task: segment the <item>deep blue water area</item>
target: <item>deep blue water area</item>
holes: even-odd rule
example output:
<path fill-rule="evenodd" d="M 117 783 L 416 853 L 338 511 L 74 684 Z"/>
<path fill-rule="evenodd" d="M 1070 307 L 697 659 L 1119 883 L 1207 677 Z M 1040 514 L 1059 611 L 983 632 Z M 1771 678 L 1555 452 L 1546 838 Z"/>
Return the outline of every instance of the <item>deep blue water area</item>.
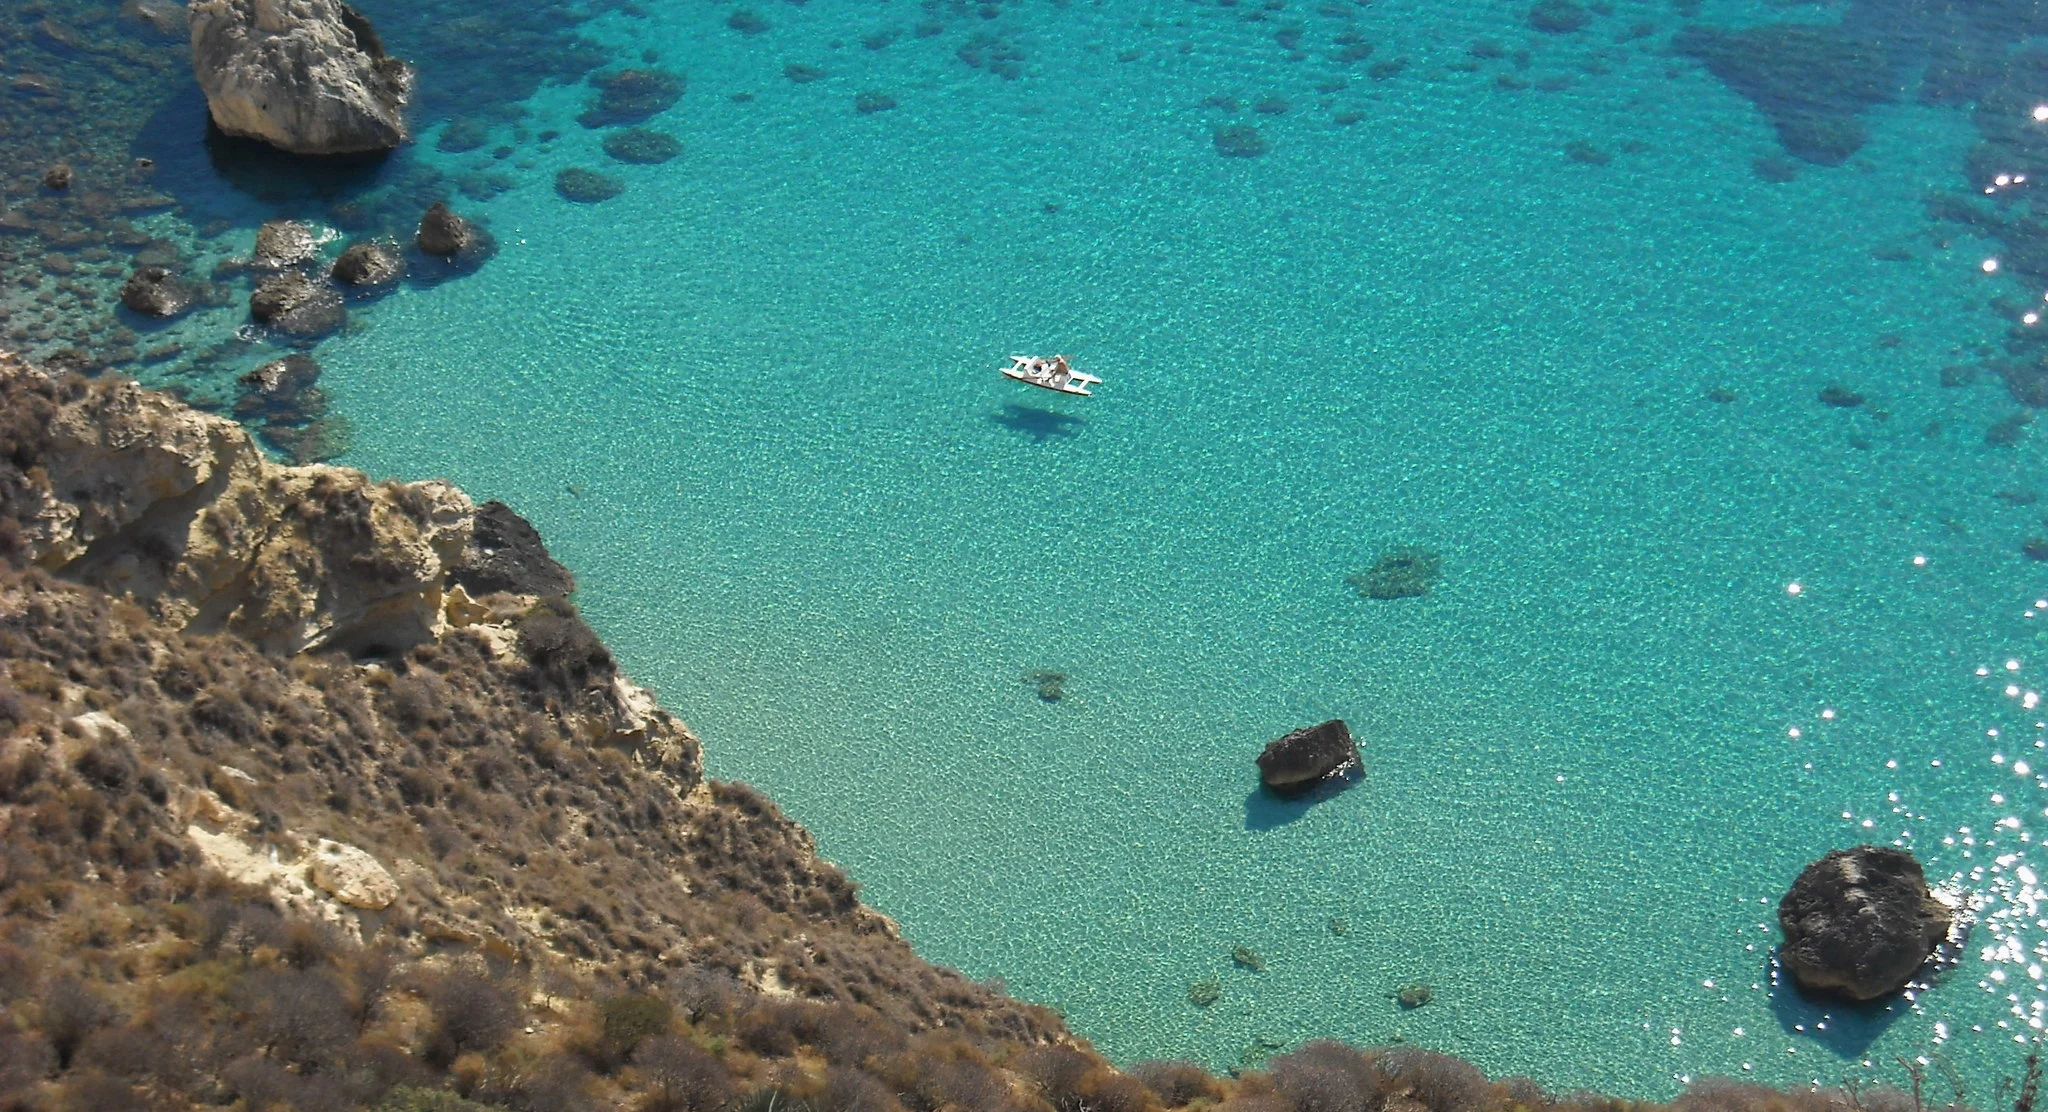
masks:
<path fill-rule="evenodd" d="M 330 242 L 404 233 L 434 199 L 487 223 L 499 249 L 480 269 L 353 304 L 348 328 L 311 346 L 331 409 L 354 431 L 337 461 L 386 476 L 444 476 L 530 516 L 582 584 L 577 601 L 627 665 L 704 736 L 712 774 L 760 783 L 928 956 L 1052 1005 L 1118 1060 L 1185 1055 L 1220 1069 L 1312 1037 L 1417 1042 L 1552 1085 L 1660 1097 L 1707 1073 L 1782 1083 L 1899 1077 L 1893 1056 L 1949 1056 L 1987 1098 L 2048 1013 L 2048 935 L 2033 839 L 2048 821 L 2041 624 L 2048 621 L 2048 474 L 2030 409 L 2048 395 L 2036 333 L 2048 272 L 2031 179 L 2048 171 L 2048 10 L 2032 4 L 1290 0 L 541 6 L 515 15 L 457 0 L 414 7 L 365 1 L 389 48 L 420 67 L 419 141 L 385 159 L 309 167 L 208 136 L 197 92 L 165 85 L 131 139 L 174 204 L 152 226 L 234 295 L 177 326 L 189 349 L 144 374 L 227 406 L 237 374 L 292 347 L 244 326 L 242 255 L 263 218 L 307 218 Z M 1807 860 L 1860 840 L 1909 845 L 1974 922 L 1958 962 L 1905 999 L 1867 1010 L 1810 1005 L 1775 982 L 1776 900 Z M 1341 715 L 1365 748 L 1360 782 L 1309 805 L 1253 794 L 1258 749 L 1284 731 Z M 1033 391 L 996 373 L 1012 354 L 1058 352 L 1105 381 L 1086 399 Z M 1426 594 L 1378 599 L 1359 589 L 1382 556 L 1418 549 L 1436 565 Z M 1189 985 L 1215 977 L 1221 999 L 1198 1007 Z"/>

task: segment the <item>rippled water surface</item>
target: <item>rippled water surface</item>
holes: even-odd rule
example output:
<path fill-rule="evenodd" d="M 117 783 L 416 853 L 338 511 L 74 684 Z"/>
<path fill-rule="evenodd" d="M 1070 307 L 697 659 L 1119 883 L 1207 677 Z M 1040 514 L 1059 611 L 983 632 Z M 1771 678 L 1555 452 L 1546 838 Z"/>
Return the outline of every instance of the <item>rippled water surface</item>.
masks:
<path fill-rule="evenodd" d="M 1116 1059 L 1185 1055 L 1223 1068 L 1314 1036 L 1418 1042 L 1550 1084 L 1660 1097 L 1709 1072 L 1783 1082 L 1897 1075 L 1893 1055 L 1949 1054 L 1986 1099 L 2048 1006 L 2033 836 L 2048 820 L 2039 710 L 2048 577 L 2022 547 L 2048 530 L 2041 444 L 2016 416 L 2038 387 L 2026 313 L 2043 299 L 2023 174 L 2034 143 L 2025 37 L 2048 26 L 2033 4 L 1594 4 L 1578 31 L 1538 30 L 1526 5 L 1441 0 L 915 4 L 821 1 L 580 10 L 580 65 L 553 55 L 495 100 L 445 19 L 433 33 L 364 2 L 430 91 L 419 145 L 324 196 L 238 179 L 172 129 L 151 140 L 226 243 L 280 210 L 338 223 L 336 205 L 381 191 L 441 192 L 492 227 L 502 251 L 474 276 L 391 294 L 314 352 L 355 440 L 340 462 L 406 478 L 441 474 L 530 515 L 581 581 L 578 601 L 628 665 L 705 737 L 712 773 L 763 784 L 929 956 L 1051 1005 Z M 1901 842 L 1982 911 L 1959 966 L 1910 1001 L 1864 1012 L 1807 1005 L 1773 983 L 1776 899 L 1807 860 L 1858 841 Z M 645 124 L 681 140 L 672 162 L 619 164 L 584 125 L 588 67 L 654 66 L 687 78 L 681 100 Z M 1365 746 L 1363 784 L 1307 809 L 1259 799 L 1251 757 L 1286 730 L 1341 715 Z M 1367 599 L 1347 580 L 1405 545 L 1436 553 L 1441 575 L 1422 598 Z M 1059 351 L 1105 381 L 1089 399 L 1033 391 L 995 373 L 1012 353 Z M 618 197 L 572 204 L 552 184 L 572 166 L 618 178 Z M 1434 1000 L 1404 1012 L 1394 992 L 1420 981 Z M 1221 1000 L 1195 1007 L 1189 984 L 1215 976 Z M 454 115 L 485 142 L 442 141 Z M 1027 677 L 1064 673 L 1057 702 Z"/>

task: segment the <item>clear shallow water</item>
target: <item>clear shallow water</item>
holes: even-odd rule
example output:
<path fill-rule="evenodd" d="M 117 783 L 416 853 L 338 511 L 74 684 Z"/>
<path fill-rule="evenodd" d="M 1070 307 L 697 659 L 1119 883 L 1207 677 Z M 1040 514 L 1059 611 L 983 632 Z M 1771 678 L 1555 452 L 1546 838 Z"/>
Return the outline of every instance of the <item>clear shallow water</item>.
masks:
<path fill-rule="evenodd" d="M 1749 167 L 1776 146 L 1753 109 L 1652 38 L 1613 45 L 1636 19 L 1677 27 L 1662 5 L 1625 6 L 1569 39 L 1529 33 L 1519 6 L 1409 3 L 1359 10 L 1356 25 L 1405 71 L 1319 95 L 1332 65 L 1288 58 L 1242 11 L 1159 3 L 1016 7 L 870 52 L 860 36 L 924 17 L 903 5 L 774 6 L 765 34 L 737 35 L 718 6 L 602 18 L 584 32 L 631 60 L 648 47 L 690 78 L 687 96 L 654 124 L 682 137 L 686 154 L 659 168 L 606 165 L 577 87 L 541 89 L 524 126 L 565 132 L 510 193 L 481 205 L 505 249 L 474 277 L 393 295 L 319 352 L 357 445 L 341 462 L 396 476 L 442 475 L 527 513 L 581 580 L 580 603 L 625 661 L 706 738 L 712 773 L 763 784 L 930 957 L 1058 1007 L 1112 1057 L 1186 1056 L 1227 1067 L 1255 1040 L 1407 1038 L 1551 1084 L 1657 1096 L 1702 1073 L 1823 1081 L 1935 1042 L 1982 1081 L 2018 1068 L 2009 1014 L 2048 996 L 2018 957 L 2048 932 L 2023 922 L 2019 876 L 2048 791 L 2014 769 L 2044 732 L 2022 701 L 2044 665 L 2029 608 L 2048 582 L 2018 551 L 2041 511 L 1993 497 L 2038 481 L 2039 448 L 1986 446 L 1983 429 L 2014 409 L 1994 383 L 1944 391 L 1935 371 L 1998 337 L 1982 246 L 1925 223 L 1919 197 L 1952 184 L 1972 133 L 1960 112 L 1905 104 L 1871 112 L 1872 143 L 1849 165 L 1766 184 Z M 1897 838 L 1990 905 L 1964 964 L 1910 1010 L 1832 1019 L 1769 989 L 1776 900 L 1800 866 L 1829 847 Z M 1303 813 L 1254 802 L 1252 757 L 1273 735 L 1342 715 L 1366 747 L 1365 784 Z M 1370 602 L 1344 580 L 1404 543 L 1440 551 L 1444 577 L 1426 599 Z M 995 375 L 1009 353 L 1059 350 L 1107 380 L 1093 399 L 1056 399 Z M 1497 88 L 1507 61 L 1459 72 L 1476 37 L 1534 50 L 1526 77 L 1572 76 L 1561 92 Z M 575 207 L 546 184 L 566 165 L 598 166 L 628 182 L 616 201 Z M 954 49 L 993 29 L 1027 55 L 1018 82 L 962 65 Z M 1255 120 L 1273 148 L 1254 160 L 1217 157 L 1211 127 Z M 1289 99 L 1279 117 L 1202 107 L 1215 94 Z M 1047 705 L 1020 678 L 1041 667 L 1068 673 L 1067 699 Z M 1429 1007 L 1402 1013 L 1390 997 L 1410 980 L 1435 986 Z M 1224 998 L 1206 1011 L 1186 1002 L 1189 982 L 1218 975 Z M 1295 11 L 1318 51 L 1344 21 Z M 456 172 L 488 160 L 422 146 L 417 156 Z M 1815 400 L 1833 382 L 1869 395 L 1854 411 Z M 1728 25 L 1784 13 L 1713 6 L 1701 18 Z M 853 95 L 874 88 L 900 107 L 862 116 Z M 1237 944 L 1264 956 L 1263 974 L 1231 967 Z M 827 71 L 808 85 L 781 76 L 792 61 Z M 1575 140 L 1610 154 L 1605 166 L 1567 156 Z"/>

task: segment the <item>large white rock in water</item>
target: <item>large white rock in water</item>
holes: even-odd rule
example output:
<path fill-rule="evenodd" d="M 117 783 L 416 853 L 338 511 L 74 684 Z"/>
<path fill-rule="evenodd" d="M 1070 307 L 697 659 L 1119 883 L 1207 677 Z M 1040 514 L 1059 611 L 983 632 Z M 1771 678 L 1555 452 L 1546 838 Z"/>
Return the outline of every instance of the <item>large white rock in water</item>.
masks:
<path fill-rule="evenodd" d="M 190 25 L 195 77 L 206 95 L 214 123 L 228 134 L 261 140 L 292 153 L 312 155 L 359 153 L 392 149 L 410 138 L 402 113 L 412 91 L 413 73 L 403 61 L 387 56 L 369 21 L 340 0 L 191 0 Z"/>

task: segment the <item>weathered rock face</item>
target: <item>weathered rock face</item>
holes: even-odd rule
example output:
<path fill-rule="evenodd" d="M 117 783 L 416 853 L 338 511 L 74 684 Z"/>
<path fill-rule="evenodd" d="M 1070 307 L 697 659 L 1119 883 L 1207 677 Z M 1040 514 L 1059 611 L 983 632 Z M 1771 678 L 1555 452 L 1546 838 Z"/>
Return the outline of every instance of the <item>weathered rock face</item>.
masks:
<path fill-rule="evenodd" d="M 1359 753 L 1345 722 L 1339 719 L 1290 733 L 1270 743 L 1257 759 L 1263 785 L 1285 799 L 1306 794 L 1327 778 L 1355 767 L 1359 760 Z"/>
<path fill-rule="evenodd" d="M 443 482 L 375 484 L 359 473 L 325 466 L 284 467 L 268 462 L 242 427 L 124 382 L 74 388 L 76 396 L 52 405 L 43 374 L 9 357 L 0 357 L 0 406 L 34 419 L 39 440 L 33 451 L 37 468 L 8 501 L 28 508 L 10 526 L 28 561 L 114 593 L 130 595 L 172 626 L 205 632 L 232 631 L 269 650 L 401 648 L 432 638 L 441 627 L 444 583 L 468 544 L 474 507 L 462 492 Z"/>
<path fill-rule="evenodd" d="M 313 882 L 340 902 L 354 908 L 366 910 L 380 910 L 392 904 L 399 896 L 398 886 L 390 874 L 376 858 L 358 847 L 322 838 L 313 852 L 309 873 Z"/>
<path fill-rule="evenodd" d="M 1931 893 L 1920 865 L 1909 852 L 1891 847 L 1866 845 L 1830 852 L 1804 869 L 1779 905 L 1779 921 L 1785 937 L 1779 959 L 1802 990 L 1864 1000 L 1876 999 L 1903 988 L 1946 936 L 1954 916 L 1950 908 Z"/>
<path fill-rule="evenodd" d="M 164 267 L 147 266 L 140 269 L 125 282 L 119 295 L 124 306 L 136 313 L 157 318 L 171 318 L 185 312 L 195 299 L 191 287 Z"/>
<path fill-rule="evenodd" d="M 500 501 L 490 501 L 478 507 L 470 540 L 461 563 L 454 569 L 452 579 L 471 595 L 479 597 L 496 592 L 543 596 L 564 596 L 574 591 L 574 580 L 567 569 L 551 558 L 536 528 Z"/>
<path fill-rule="evenodd" d="M 193 0 L 189 7 L 194 73 L 207 98 L 213 121 L 227 134 L 257 139 L 295 154 L 318 155 L 387 151 L 410 139 L 403 112 L 412 90 L 413 76 L 406 63 L 387 56 L 369 21 L 340 0 Z"/>

